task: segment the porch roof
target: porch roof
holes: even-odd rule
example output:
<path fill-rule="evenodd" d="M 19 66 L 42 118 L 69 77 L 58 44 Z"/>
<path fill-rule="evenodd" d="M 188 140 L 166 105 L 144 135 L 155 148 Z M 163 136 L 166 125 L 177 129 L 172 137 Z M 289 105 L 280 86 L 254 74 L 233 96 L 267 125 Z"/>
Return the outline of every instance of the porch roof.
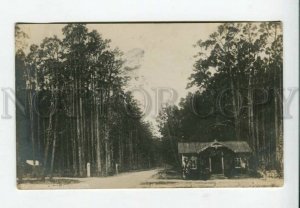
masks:
<path fill-rule="evenodd" d="M 247 142 L 243 141 L 227 141 L 223 142 L 215 141 L 213 142 L 179 142 L 178 145 L 178 153 L 199 153 L 210 147 L 225 147 L 231 150 L 236 153 L 251 153 L 252 151 Z"/>

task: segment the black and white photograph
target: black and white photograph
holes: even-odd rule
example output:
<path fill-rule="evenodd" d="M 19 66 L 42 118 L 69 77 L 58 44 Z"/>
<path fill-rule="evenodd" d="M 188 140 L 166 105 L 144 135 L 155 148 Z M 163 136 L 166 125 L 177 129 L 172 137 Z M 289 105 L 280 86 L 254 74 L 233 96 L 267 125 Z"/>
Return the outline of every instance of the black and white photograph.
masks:
<path fill-rule="evenodd" d="M 299 0 L 212 0 L 208 1 L 156 0 L 108 0 L 63 0 L 11 0 L 2 2 L 0 9 L 0 71 L 0 207 L 9 208 L 23 207 L 36 208 L 70 207 L 75 208 L 158 208 L 162 207 L 179 208 L 242 208 L 299 208 L 299 59 Z"/>
<path fill-rule="evenodd" d="M 22 190 L 59 189 L 113 189 L 136 188 L 207 188 L 282 187 L 284 183 L 284 143 L 285 139 L 284 124 L 283 68 L 284 38 L 282 21 L 220 21 L 218 22 L 109 22 L 15 23 L 16 162 L 16 180 L 17 188 Z"/>

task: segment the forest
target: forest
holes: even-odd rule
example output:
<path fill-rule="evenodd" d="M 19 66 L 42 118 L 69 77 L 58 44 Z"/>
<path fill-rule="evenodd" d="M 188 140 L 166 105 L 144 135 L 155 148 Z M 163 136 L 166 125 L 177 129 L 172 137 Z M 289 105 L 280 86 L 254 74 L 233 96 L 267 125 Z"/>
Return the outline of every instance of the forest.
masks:
<path fill-rule="evenodd" d="M 190 76 L 187 88 L 196 88 L 195 92 L 190 92 L 186 97 L 182 98 L 179 105 L 169 105 L 165 107 L 158 117 L 158 121 L 163 143 L 163 154 L 164 160 L 173 165 L 179 167 L 181 163 L 177 151 L 177 143 L 192 141 L 204 142 L 221 141 L 247 141 L 253 152 L 253 161 L 255 169 L 268 170 L 276 170 L 281 176 L 283 172 L 283 108 L 282 104 L 283 92 L 283 39 L 281 22 L 252 23 L 226 23 L 220 24 L 215 32 L 211 33 L 206 40 L 199 40 L 195 45 L 198 51 L 194 65 L 194 71 Z"/>
<path fill-rule="evenodd" d="M 178 142 L 247 141 L 253 152 L 253 162 L 255 169 L 276 170 L 282 177 L 283 171 L 283 43 L 282 26 L 280 22 L 229 22 L 219 24 L 216 30 L 203 40 L 198 40 L 194 46 L 197 50 L 192 74 L 186 82 L 189 93 L 181 99 L 178 105 L 171 104 L 164 106 L 156 119 L 160 135 L 155 135 L 152 125 L 144 120 L 139 103 L 130 92 L 125 89 L 130 79 L 126 62 L 122 57 L 122 51 L 110 47 L 110 40 L 104 39 L 97 30 L 90 31 L 85 24 L 68 24 L 62 28 L 63 37 L 45 37 L 40 45 L 31 45 L 28 51 L 25 41 L 28 36 L 17 25 L 15 30 L 16 42 L 16 97 L 26 110 L 16 107 L 17 167 L 18 178 L 22 178 L 26 171 L 26 160 L 32 160 L 34 164 L 30 174 L 41 178 L 57 176 L 86 177 L 87 172 L 87 163 L 91 163 L 91 176 L 106 176 L 116 174 L 116 166 L 119 172 L 151 168 L 168 164 L 179 169 L 181 164 L 177 148 Z"/>
<path fill-rule="evenodd" d="M 152 126 L 147 122 L 143 121 L 141 111 L 137 102 L 130 92 L 123 90 L 130 78 L 127 74 L 121 50 L 110 48 L 110 40 L 104 38 L 95 30 L 89 31 L 85 24 L 69 24 L 62 28 L 63 37 L 45 37 L 40 45 L 30 45 L 29 51 L 26 51 L 26 40 L 29 36 L 16 25 L 15 35 L 16 41 L 16 98 L 24 107 L 24 111 L 16 105 L 17 135 L 17 169 L 18 179 L 27 174 L 41 178 L 57 176 L 85 177 L 87 173 L 87 163 L 90 163 L 92 176 L 107 176 L 119 172 L 154 167 L 158 161 L 156 151 L 157 140 L 152 133 Z M 26 160 L 34 161 L 28 173 Z"/>

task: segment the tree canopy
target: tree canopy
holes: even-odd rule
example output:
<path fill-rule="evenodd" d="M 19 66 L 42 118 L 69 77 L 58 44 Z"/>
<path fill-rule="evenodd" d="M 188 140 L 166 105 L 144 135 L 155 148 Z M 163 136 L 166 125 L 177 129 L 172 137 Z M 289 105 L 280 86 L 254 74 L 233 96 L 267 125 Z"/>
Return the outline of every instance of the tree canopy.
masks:
<path fill-rule="evenodd" d="M 283 166 L 282 161 L 283 128 L 282 123 L 282 52 L 282 33 L 281 22 L 266 22 L 264 23 L 228 23 L 220 24 L 215 32 L 211 33 L 206 40 L 199 40 L 195 45 L 199 49 L 193 72 L 190 77 L 190 81 L 187 87 L 197 86 L 198 91 L 190 94 L 182 100 L 179 106 L 169 106 L 164 109 L 159 118 L 161 133 L 168 149 L 169 144 L 181 141 L 199 141 L 203 142 L 212 141 L 216 139 L 220 141 L 233 140 L 248 141 L 260 166 L 282 170 Z M 173 155 L 177 155 L 175 146 L 173 146 Z M 173 164 L 178 159 L 173 157 Z"/>
<path fill-rule="evenodd" d="M 102 38 L 101 34 L 95 30 L 89 31 L 85 24 L 69 24 L 62 28 L 63 37 L 45 37 L 40 45 L 31 45 L 28 54 L 23 53 L 24 48 L 20 47 L 16 55 L 17 96 L 26 107 L 26 114 L 17 111 L 17 118 L 19 122 L 19 127 L 25 129 L 17 136 L 18 150 L 18 163 L 22 164 L 28 158 L 42 162 L 42 169 L 38 171 L 36 166 L 34 173 L 43 177 L 56 175 L 65 176 L 86 176 L 86 164 L 91 163 L 91 173 L 96 176 L 109 175 L 115 173 L 115 165 L 118 164 L 119 171 L 123 171 L 155 166 L 154 153 L 154 138 L 149 124 L 143 121 L 141 112 L 137 103 L 130 92 L 124 90 L 128 79 L 121 51 L 110 48 L 110 40 Z M 16 31 L 16 40 L 27 37 L 17 26 Z"/>

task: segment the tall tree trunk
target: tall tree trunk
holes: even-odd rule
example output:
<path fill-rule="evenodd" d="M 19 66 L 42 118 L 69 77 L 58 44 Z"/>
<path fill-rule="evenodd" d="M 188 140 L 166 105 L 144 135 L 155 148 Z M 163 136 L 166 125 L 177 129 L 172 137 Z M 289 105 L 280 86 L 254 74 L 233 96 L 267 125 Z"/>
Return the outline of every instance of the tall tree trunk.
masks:
<path fill-rule="evenodd" d="M 254 117 L 253 100 L 253 93 L 252 76 L 252 72 L 250 72 L 248 84 L 249 89 L 248 90 L 248 131 L 249 131 L 248 135 L 250 140 L 250 144 L 254 151 L 254 153 L 257 157 L 257 152 L 256 139 L 254 125 Z"/>
<path fill-rule="evenodd" d="M 104 124 L 104 133 L 105 149 L 106 156 L 105 161 L 106 161 L 105 170 L 106 175 L 108 175 L 110 173 L 111 169 L 111 154 L 110 147 L 109 134 L 109 130 L 106 121 Z"/>
<path fill-rule="evenodd" d="M 239 116 L 240 106 L 238 106 L 238 101 L 239 97 L 237 91 L 236 87 L 235 89 L 234 78 L 233 73 L 231 68 L 231 66 L 229 71 L 230 73 L 230 82 L 232 93 L 232 99 L 234 115 L 235 129 L 236 140 L 239 141 L 240 139 L 240 120 Z"/>
<path fill-rule="evenodd" d="M 100 134 L 99 129 L 100 131 L 99 118 L 99 108 L 100 107 L 96 106 L 96 164 L 97 162 L 96 172 L 97 176 L 100 176 L 102 172 L 101 159 L 101 147 Z"/>
<path fill-rule="evenodd" d="M 282 71 L 280 70 L 279 69 L 280 73 L 278 74 L 279 78 L 279 87 L 278 91 L 279 96 L 278 103 L 279 110 L 278 117 L 279 117 L 278 122 L 279 123 L 278 126 L 278 142 L 279 146 L 278 150 L 278 154 L 279 170 L 282 177 L 283 175 L 283 170 L 284 166 L 283 161 L 284 163 L 283 152 L 284 145 L 283 136 L 283 98 L 283 90 L 282 83 L 283 85 L 282 75 Z"/>
<path fill-rule="evenodd" d="M 133 138 L 133 134 L 132 130 L 130 130 L 129 141 L 129 165 L 130 169 L 133 169 L 133 146 L 132 142 Z"/>
<path fill-rule="evenodd" d="M 261 161 L 262 155 L 262 146 L 259 140 L 260 136 L 259 127 L 259 112 L 257 108 L 255 110 L 254 108 L 255 115 L 254 120 L 255 118 L 255 123 L 254 121 L 255 127 L 255 143 L 257 151 L 259 161 Z"/>
<path fill-rule="evenodd" d="M 119 128 L 118 140 L 119 146 L 118 144 L 119 148 L 119 167 L 122 168 L 123 166 L 123 143 L 121 137 L 121 131 Z"/>
<path fill-rule="evenodd" d="M 51 133 L 53 133 L 52 124 L 52 120 L 53 114 L 50 114 L 49 117 L 48 127 L 47 129 L 46 146 L 44 152 L 43 171 L 42 169 L 42 179 L 44 180 L 46 176 L 46 170 L 47 166 L 48 156 L 50 141 Z"/>
<path fill-rule="evenodd" d="M 53 171 L 55 156 L 56 145 L 57 135 L 57 124 L 55 124 L 56 128 L 55 129 L 53 137 L 54 136 L 53 138 L 52 151 L 51 163 L 50 170 L 50 179 L 54 178 L 53 177 Z M 57 122 L 57 115 L 56 117 L 55 121 L 56 119 L 55 123 Z"/>
<path fill-rule="evenodd" d="M 29 96 L 28 100 L 29 106 L 30 124 L 31 144 L 32 142 L 32 151 L 33 167 L 33 175 L 36 175 L 36 160 L 35 143 L 35 137 L 34 120 L 34 116 L 33 101 L 33 97 L 32 95 L 33 91 L 32 86 L 29 91 Z"/>
<path fill-rule="evenodd" d="M 267 153 L 268 149 L 266 143 L 266 139 L 265 124 L 265 111 L 263 108 L 261 111 L 261 122 L 260 126 L 261 125 L 262 141 L 262 160 L 265 166 L 267 162 L 266 159 L 268 152 Z"/>
<path fill-rule="evenodd" d="M 279 133 L 278 110 L 278 94 L 277 92 L 278 88 L 276 87 L 278 83 L 276 82 L 278 81 L 277 76 L 277 71 L 275 66 L 274 68 L 274 74 L 273 78 L 274 86 L 275 86 L 273 91 L 274 99 L 274 129 L 275 153 L 275 163 L 276 167 L 274 168 L 277 168 L 278 163 L 280 155 L 279 142 Z"/>

